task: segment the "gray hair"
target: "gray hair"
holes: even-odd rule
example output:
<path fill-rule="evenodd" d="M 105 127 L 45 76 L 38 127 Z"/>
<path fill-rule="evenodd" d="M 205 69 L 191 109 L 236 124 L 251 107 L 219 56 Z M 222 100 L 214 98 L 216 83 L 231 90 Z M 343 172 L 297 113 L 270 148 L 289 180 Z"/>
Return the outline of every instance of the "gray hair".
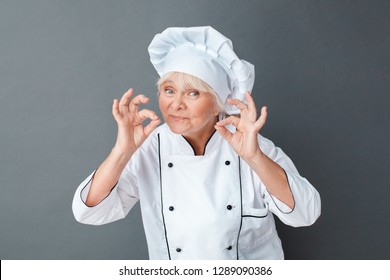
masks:
<path fill-rule="evenodd" d="M 180 72 L 169 72 L 164 75 L 158 80 L 157 85 L 158 91 L 160 91 L 160 88 L 162 84 L 171 78 L 176 74 L 182 86 L 191 88 L 196 89 L 203 92 L 207 92 L 211 94 L 221 114 L 225 115 L 224 109 L 224 105 L 222 101 L 219 96 L 212 87 L 202 80 L 192 75 Z"/>

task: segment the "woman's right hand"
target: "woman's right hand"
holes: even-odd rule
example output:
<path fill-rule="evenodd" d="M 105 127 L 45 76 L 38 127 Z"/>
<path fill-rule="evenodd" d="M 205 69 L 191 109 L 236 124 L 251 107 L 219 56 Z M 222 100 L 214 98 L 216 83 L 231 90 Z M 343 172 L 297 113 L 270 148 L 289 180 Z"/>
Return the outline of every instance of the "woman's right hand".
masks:
<path fill-rule="evenodd" d="M 122 97 L 120 100 L 115 99 L 113 103 L 112 112 L 118 127 L 118 131 L 117 140 L 114 149 L 121 152 L 121 153 L 132 154 L 138 149 L 145 140 L 158 125 L 161 121 L 160 119 L 154 111 L 146 109 L 139 110 L 139 105 L 148 103 L 150 99 L 143 95 L 138 95 L 131 99 L 135 89 L 130 88 Z M 147 119 L 151 119 L 149 125 L 143 126 L 141 123 Z"/>

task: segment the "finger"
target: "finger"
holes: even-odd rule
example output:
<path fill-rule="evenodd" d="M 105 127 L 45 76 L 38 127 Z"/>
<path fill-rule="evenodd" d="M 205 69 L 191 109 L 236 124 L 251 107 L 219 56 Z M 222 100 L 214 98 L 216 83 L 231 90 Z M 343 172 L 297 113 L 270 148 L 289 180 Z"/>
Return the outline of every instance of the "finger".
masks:
<path fill-rule="evenodd" d="M 232 134 L 228 129 L 223 126 L 215 125 L 215 129 L 219 132 L 222 137 L 230 143 L 231 140 L 233 136 L 233 132 Z"/>
<path fill-rule="evenodd" d="M 155 112 L 151 110 L 147 109 L 142 109 L 144 110 L 139 111 L 137 115 L 138 117 L 141 122 L 149 118 L 151 121 L 156 120 L 160 119 L 159 118 Z"/>
<path fill-rule="evenodd" d="M 151 120 L 151 121 L 144 129 L 145 135 L 148 136 L 152 133 L 154 129 L 156 129 L 159 124 L 160 124 L 161 120 L 160 118 L 156 119 Z"/>
<path fill-rule="evenodd" d="M 257 110 L 256 111 L 256 106 L 252 96 L 251 95 L 249 91 L 248 90 L 245 94 L 246 100 L 248 101 L 248 105 L 247 105 L 249 110 L 252 111 L 256 112 Z"/>
<path fill-rule="evenodd" d="M 128 106 L 128 105 L 130 102 L 130 98 L 134 91 L 134 90 L 135 89 L 131 88 L 126 92 L 125 92 L 121 98 L 119 103 L 121 107 L 122 106 Z"/>
<path fill-rule="evenodd" d="M 151 120 L 149 124 L 144 128 L 144 132 L 146 136 L 149 136 L 152 131 L 158 126 L 161 121 L 157 114 L 154 111 L 146 109 L 142 109 L 138 114 L 139 117 L 141 122 L 147 119 L 148 118 Z"/>
<path fill-rule="evenodd" d="M 119 101 L 118 99 L 114 99 L 112 107 L 112 113 L 116 121 L 117 120 L 119 119 L 121 115 L 119 109 Z"/>
<path fill-rule="evenodd" d="M 245 97 L 247 101 L 247 105 L 248 111 L 247 109 L 248 114 L 244 116 L 243 114 L 243 117 L 248 118 L 252 121 L 255 122 L 257 118 L 257 112 L 256 105 L 249 91 L 248 90 L 245 94 Z"/>
<path fill-rule="evenodd" d="M 148 103 L 149 102 L 149 98 L 141 94 L 135 97 L 130 101 L 129 108 L 130 112 L 137 112 L 139 107 L 139 105 Z"/>
<path fill-rule="evenodd" d="M 119 106 L 119 111 L 122 113 L 127 113 L 129 110 L 128 106 L 130 102 L 131 98 L 131 94 L 132 95 L 134 91 L 131 87 L 127 92 L 123 94 L 122 98 L 120 99 Z"/>
<path fill-rule="evenodd" d="M 229 117 L 222 120 L 216 123 L 217 126 L 223 126 L 221 127 L 228 125 L 232 125 L 236 127 L 237 127 L 240 121 L 240 118 L 239 118 L 235 116 L 229 116 Z"/>
<path fill-rule="evenodd" d="M 245 103 L 237 99 L 233 99 L 229 98 L 228 100 L 227 98 L 228 103 L 235 106 L 242 111 L 243 110 L 247 109 L 248 107 Z"/>
<path fill-rule="evenodd" d="M 255 127 L 259 130 L 265 125 L 267 117 L 267 107 L 265 106 L 263 106 L 261 110 L 261 114 L 259 118 L 255 123 Z"/>

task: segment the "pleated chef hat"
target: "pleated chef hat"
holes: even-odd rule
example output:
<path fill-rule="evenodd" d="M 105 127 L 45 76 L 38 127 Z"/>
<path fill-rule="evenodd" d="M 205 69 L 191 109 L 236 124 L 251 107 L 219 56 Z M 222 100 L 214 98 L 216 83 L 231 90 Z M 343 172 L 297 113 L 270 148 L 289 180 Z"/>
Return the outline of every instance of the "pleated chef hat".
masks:
<path fill-rule="evenodd" d="M 172 71 L 181 72 L 189 74 L 199 78 L 212 87 L 219 96 L 224 104 L 225 111 L 229 114 L 235 114 L 240 112 L 237 108 L 226 103 L 227 98 L 233 98 L 244 100 L 245 92 L 252 90 L 255 76 L 254 67 L 251 63 L 239 59 L 233 50 L 232 41 L 208 25 L 203 27 L 178 27 L 168 28 L 154 37 L 148 48 L 151 61 L 161 78 L 165 74 Z"/>

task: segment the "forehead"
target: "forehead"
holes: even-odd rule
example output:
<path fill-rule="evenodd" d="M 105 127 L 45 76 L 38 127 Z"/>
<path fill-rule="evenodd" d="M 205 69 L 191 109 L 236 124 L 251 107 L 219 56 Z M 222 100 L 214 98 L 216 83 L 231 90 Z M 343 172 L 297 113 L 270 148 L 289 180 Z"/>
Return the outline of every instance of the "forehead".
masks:
<path fill-rule="evenodd" d="M 171 79 L 168 79 L 164 81 L 160 84 L 162 85 L 169 84 L 175 84 L 175 81 Z"/>

